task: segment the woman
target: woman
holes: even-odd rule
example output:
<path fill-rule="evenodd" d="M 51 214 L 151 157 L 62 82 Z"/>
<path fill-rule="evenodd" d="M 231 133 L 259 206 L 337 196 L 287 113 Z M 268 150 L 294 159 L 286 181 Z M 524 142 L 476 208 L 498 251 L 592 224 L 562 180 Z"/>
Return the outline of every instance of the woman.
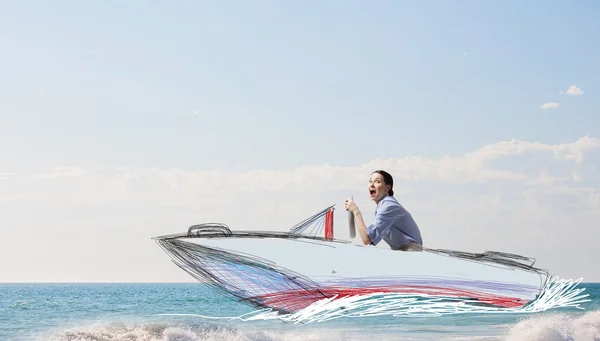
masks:
<path fill-rule="evenodd" d="M 365 245 L 376 245 L 382 240 L 389 244 L 391 248 L 395 250 L 412 251 L 421 251 L 423 242 L 419 228 L 408 211 L 401 205 L 398 202 L 394 196 L 393 187 L 393 179 L 391 175 L 385 171 L 381 170 L 377 170 L 371 174 L 368 188 L 370 197 L 376 203 L 375 222 L 366 228 L 361 212 L 355 203 L 350 199 L 346 201 L 345 206 L 346 210 L 351 212 L 355 218 L 356 225 L 362 240 Z"/>

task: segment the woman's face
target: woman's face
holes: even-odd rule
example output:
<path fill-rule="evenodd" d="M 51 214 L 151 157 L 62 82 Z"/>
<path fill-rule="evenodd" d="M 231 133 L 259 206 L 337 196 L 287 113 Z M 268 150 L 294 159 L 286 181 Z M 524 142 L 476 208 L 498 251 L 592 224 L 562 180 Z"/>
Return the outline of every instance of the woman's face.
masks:
<path fill-rule="evenodd" d="M 384 179 L 382 175 L 378 173 L 373 173 L 370 179 L 368 188 L 371 199 L 377 202 L 379 202 L 382 198 L 386 196 L 391 186 L 385 184 Z"/>

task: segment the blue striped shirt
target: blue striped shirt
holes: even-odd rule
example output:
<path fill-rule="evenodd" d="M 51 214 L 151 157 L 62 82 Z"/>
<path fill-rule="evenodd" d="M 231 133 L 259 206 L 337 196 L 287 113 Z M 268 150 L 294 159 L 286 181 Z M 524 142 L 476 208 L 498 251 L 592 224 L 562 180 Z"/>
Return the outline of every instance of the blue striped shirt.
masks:
<path fill-rule="evenodd" d="M 409 212 L 397 201 L 395 197 L 387 195 L 378 204 L 375 211 L 375 221 L 366 229 L 373 245 L 377 245 L 382 240 L 389 244 L 392 249 L 396 250 L 410 242 L 415 242 L 423 245 L 421 234 L 419 228 Z"/>

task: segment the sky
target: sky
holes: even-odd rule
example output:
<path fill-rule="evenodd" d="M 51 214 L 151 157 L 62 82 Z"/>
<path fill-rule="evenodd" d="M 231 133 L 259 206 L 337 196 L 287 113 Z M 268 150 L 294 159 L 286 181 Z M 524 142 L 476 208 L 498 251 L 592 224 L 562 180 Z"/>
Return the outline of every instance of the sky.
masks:
<path fill-rule="evenodd" d="M 394 175 L 396 198 L 414 215 L 427 247 L 474 251 L 497 250 L 535 257 L 539 265 L 564 278 L 600 281 L 596 265 L 600 257 L 600 102 L 597 95 L 600 84 L 599 3 L 590 0 L 571 3 L 554 1 L 454 2 L 436 1 L 218 2 L 173 1 L 152 3 L 142 1 L 50 2 L 33 1 L 0 3 L 0 231 L 4 242 L 0 252 L 0 282 L 178 282 L 195 280 L 175 266 L 150 237 L 184 231 L 192 224 L 210 221 L 226 222 L 233 229 L 285 230 L 329 205 L 336 204 L 336 237 L 348 238 L 344 200 L 352 193 L 369 224 L 373 219 L 374 203 L 369 201 L 366 187 L 371 171 L 383 168 Z"/>

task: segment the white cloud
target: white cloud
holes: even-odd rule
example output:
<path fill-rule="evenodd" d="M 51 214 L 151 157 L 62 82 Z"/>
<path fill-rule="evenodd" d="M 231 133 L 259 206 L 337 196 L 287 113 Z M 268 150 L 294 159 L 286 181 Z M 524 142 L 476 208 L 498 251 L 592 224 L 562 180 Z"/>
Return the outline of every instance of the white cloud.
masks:
<path fill-rule="evenodd" d="M 0 268 L 9 269 L 0 273 L 0 281 L 38 280 L 51 281 L 176 281 L 192 280 L 176 269 L 149 238 L 156 235 L 184 231 L 189 225 L 207 221 L 225 222 L 235 229 L 287 230 L 294 224 L 330 204 L 337 204 L 336 235 L 346 239 L 346 214 L 343 210 L 343 201 L 352 193 L 369 224 L 375 206 L 366 197 L 367 178 L 374 169 L 386 169 L 394 175 L 396 196 L 412 213 L 423 230 L 426 246 L 474 251 L 493 249 L 536 257 L 539 263 L 561 276 L 600 280 L 599 276 L 590 265 L 600 239 L 595 222 L 600 221 L 600 178 L 595 167 L 600 159 L 600 139 L 586 136 L 574 142 L 557 144 L 511 140 L 488 145 L 461 156 L 447 156 L 437 159 L 414 157 L 379 159 L 351 167 L 326 165 L 302 167 L 285 171 L 260 170 L 244 172 L 124 167 L 98 169 L 71 167 L 63 167 L 36 175 L 13 174 L 10 181 L 3 181 L 0 190 L 0 203 L 6 209 L 0 219 L 7 238 L 27 239 L 31 250 L 16 260 L 10 257 L 22 247 L 17 243 L 9 244 L 0 251 Z M 26 271 L 28 262 L 35 260 L 42 271 Z"/>
<path fill-rule="evenodd" d="M 104 169 L 93 171 L 75 167 L 58 167 L 52 172 L 35 175 L 36 179 L 70 178 L 70 183 L 83 190 L 76 194 L 89 196 L 92 200 L 106 197 L 111 200 L 138 193 L 142 194 L 142 200 L 156 200 L 163 201 L 166 192 L 176 194 L 175 198 L 188 198 L 195 200 L 199 193 L 211 195 L 229 191 L 255 193 L 277 191 L 307 193 L 337 190 L 363 190 L 370 171 L 380 168 L 388 170 L 399 181 L 435 180 L 439 181 L 460 182 L 486 181 L 495 179 L 514 180 L 525 180 L 539 177 L 537 173 L 527 174 L 519 170 L 511 171 L 493 168 L 488 165 L 492 161 L 513 156 L 545 153 L 561 160 L 581 163 L 585 152 L 600 148 L 600 139 L 586 136 L 574 142 L 554 145 L 514 140 L 506 141 L 486 146 L 460 157 L 446 156 L 438 160 L 416 157 L 376 159 L 355 167 L 340 167 L 328 165 L 306 166 L 291 170 L 279 171 L 260 170 L 244 172 L 235 172 L 204 170 L 190 171 L 176 168 L 170 169 L 119 167 L 109 170 Z"/>
<path fill-rule="evenodd" d="M 582 90 L 575 85 L 573 85 L 569 87 L 566 93 L 569 95 L 583 95 L 584 93 Z"/>
<path fill-rule="evenodd" d="M 559 107 L 559 103 L 546 103 L 541 106 L 542 109 L 555 109 Z"/>
<path fill-rule="evenodd" d="M 81 177 L 87 174 L 84 168 L 78 167 L 56 167 L 52 172 L 36 174 L 35 178 L 44 179 L 53 179 L 65 177 L 69 178 L 76 177 Z"/>
<path fill-rule="evenodd" d="M 574 170 L 572 173 L 572 180 L 575 182 L 577 182 L 581 180 L 581 177 L 578 171 Z"/>

